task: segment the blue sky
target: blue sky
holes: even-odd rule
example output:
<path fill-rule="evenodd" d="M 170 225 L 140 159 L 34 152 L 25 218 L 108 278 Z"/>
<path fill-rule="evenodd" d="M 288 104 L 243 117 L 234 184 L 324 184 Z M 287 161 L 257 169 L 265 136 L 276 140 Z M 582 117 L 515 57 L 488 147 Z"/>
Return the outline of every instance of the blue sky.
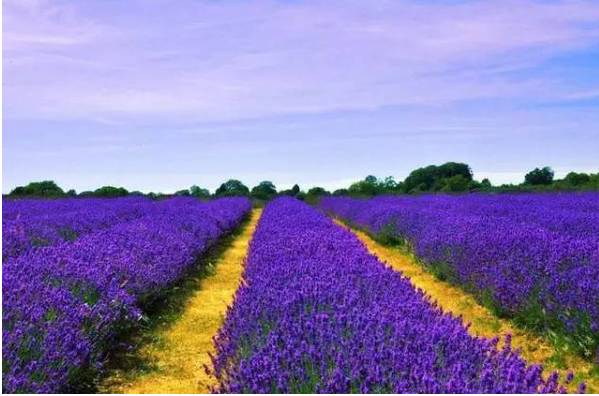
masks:
<path fill-rule="evenodd" d="M 228 178 L 238 178 L 251 186 L 266 178 L 282 189 L 296 183 L 305 188 L 315 185 L 337 188 L 370 174 L 403 179 L 413 168 L 452 160 L 470 163 L 478 180 L 488 176 L 494 183 L 520 182 L 526 170 L 550 164 L 559 175 L 571 170 L 599 172 L 599 1 L 476 1 L 198 1 L 3 1 L 3 192 L 32 180 L 53 179 L 65 188 L 84 190 L 108 184 L 124 186 L 132 190 L 170 192 L 196 184 L 213 189 Z"/>

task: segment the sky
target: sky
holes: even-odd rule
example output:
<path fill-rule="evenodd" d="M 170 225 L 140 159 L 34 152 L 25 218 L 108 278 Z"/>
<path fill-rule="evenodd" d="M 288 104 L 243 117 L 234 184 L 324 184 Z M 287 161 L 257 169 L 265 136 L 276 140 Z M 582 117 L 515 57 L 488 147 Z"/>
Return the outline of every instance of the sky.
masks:
<path fill-rule="evenodd" d="M 3 105 L 3 193 L 34 180 L 54 180 L 65 189 L 88 190 L 104 185 L 121 185 L 131 190 L 171 192 L 196 184 L 213 190 L 230 177 L 239 179 L 250 186 L 271 179 L 279 188 L 322 186 L 331 189 L 343 187 L 370 174 L 402 180 L 415 168 L 449 161 L 468 162 L 478 180 L 487 177 L 494 183 L 522 182 L 525 171 L 548 164 L 560 177 L 570 170 L 599 172 L 599 1 L 496 0 L 282 1 L 133 1 L 99 0 L 73 1 L 3 0 Z"/>

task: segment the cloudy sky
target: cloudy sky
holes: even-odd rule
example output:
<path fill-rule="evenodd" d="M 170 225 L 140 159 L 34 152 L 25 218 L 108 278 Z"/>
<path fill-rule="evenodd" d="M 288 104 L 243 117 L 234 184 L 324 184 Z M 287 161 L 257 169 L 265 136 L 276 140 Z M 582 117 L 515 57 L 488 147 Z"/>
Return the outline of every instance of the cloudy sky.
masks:
<path fill-rule="evenodd" d="M 280 187 L 321 185 L 333 189 L 370 174 L 403 179 L 412 168 L 452 160 L 470 163 L 477 178 L 489 177 L 494 183 L 520 182 L 526 170 L 550 164 L 559 175 L 569 170 L 599 171 L 599 1 L 494 0 L 292 1 L 44 1 L 16 0 L 3 3 L 3 192 L 32 180 L 53 179 L 65 188 L 84 190 L 108 184 L 146 191 L 169 192 L 195 184 L 213 189 L 223 180 L 236 177 L 251 185 L 267 178 Z"/>

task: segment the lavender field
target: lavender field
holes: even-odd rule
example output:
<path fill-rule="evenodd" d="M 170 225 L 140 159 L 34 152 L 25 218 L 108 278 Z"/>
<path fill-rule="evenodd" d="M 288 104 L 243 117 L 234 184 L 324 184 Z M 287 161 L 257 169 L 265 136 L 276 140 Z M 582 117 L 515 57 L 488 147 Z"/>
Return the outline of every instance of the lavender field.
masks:
<path fill-rule="evenodd" d="M 293 197 L 276 197 L 260 209 L 252 208 L 252 200 L 240 196 L 202 201 L 192 197 L 175 197 L 158 201 L 140 197 L 3 200 L 3 381 L 4 393 L 110 392 L 218 393 L 547 393 L 595 390 L 599 339 L 599 195 L 595 193 L 560 194 L 385 196 L 368 199 L 325 197 L 314 206 Z M 443 282 L 476 297 L 475 303 L 488 308 L 499 317 L 553 342 L 557 352 L 573 354 L 583 362 L 544 365 L 548 360 L 532 358 L 511 345 L 512 338 L 520 344 L 522 335 L 499 332 L 482 335 L 471 330 L 472 323 L 431 297 L 407 275 L 376 256 L 351 230 L 335 223 L 333 216 L 376 237 L 379 246 L 391 245 L 404 260 L 413 252 L 421 265 Z M 243 228 L 242 234 L 225 252 L 213 273 L 196 285 L 188 300 L 179 300 L 181 314 L 163 325 L 163 335 L 151 333 L 149 347 L 163 364 L 147 376 L 141 367 L 133 367 L 126 381 L 114 373 L 116 350 L 142 350 L 132 336 L 150 331 L 142 325 L 149 320 L 148 306 L 162 305 L 172 310 L 165 296 L 179 286 L 214 248 Z"/>
<path fill-rule="evenodd" d="M 215 374 L 219 380 L 218 391 L 237 393 L 486 393 L 512 393 L 553 392 L 558 390 L 556 375 L 543 380 L 541 366 L 529 366 L 507 347 L 498 351 L 494 341 L 470 337 L 460 320 L 445 313 L 427 301 L 422 292 L 415 290 L 407 280 L 370 255 L 353 235 L 337 226 L 322 214 L 297 200 L 281 198 L 267 206 L 253 240 L 244 275 L 245 282 L 239 290 L 225 323 L 216 340 L 218 354 L 214 360 Z"/>
<path fill-rule="evenodd" d="M 599 193 L 563 193 L 559 194 L 475 195 L 458 196 L 380 197 L 368 200 L 345 198 L 327 198 L 322 201 L 323 209 L 355 226 L 366 230 L 385 243 L 406 244 L 425 265 L 440 278 L 459 285 L 477 297 L 481 303 L 491 308 L 497 315 L 512 318 L 517 323 L 548 336 L 558 344 L 571 349 L 588 359 L 599 363 Z"/>
<path fill-rule="evenodd" d="M 4 392 L 51 393 L 76 389 L 89 379 L 86 374 L 101 371 L 105 354 L 118 333 L 135 326 L 142 317 L 144 304 L 154 298 L 184 275 L 197 259 L 223 236 L 235 229 L 250 210 L 250 201 L 245 198 L 223 198 L 206 203 L 190 198 L 177 198 L 158 202 L 143 199 L 92 199 L 43 201 L 39 200 L 5 201 L 3 209 L 3 308 L 3 388 Z"/>

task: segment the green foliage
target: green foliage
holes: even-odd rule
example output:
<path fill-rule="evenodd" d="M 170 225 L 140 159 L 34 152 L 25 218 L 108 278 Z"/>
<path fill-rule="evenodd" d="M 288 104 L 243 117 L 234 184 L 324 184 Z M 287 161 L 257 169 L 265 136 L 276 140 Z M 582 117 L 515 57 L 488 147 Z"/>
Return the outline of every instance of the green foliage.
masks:
<path fill-rule="evenodd" d="M 289 196 L 296 197 L 301 193 L 300 186 L 299 188 L 298 184 L 295 184 L 291 189 L 283 190 L 279 192 L 279 195 Z"/>
<path fill-rule="evenodd" d="M 338 189 L 334 191 L 333 191 L 332 195 L 335 196 L 345 196 L 349 195 L 349 190 L 344 188 L 340 189 Z"/>
<path fill-rule="evenodd" d="M 374 176 L 370 175 L 364 179 L 352 184 L 347 191 L 347 194 L 354 196 L 372 196 L 382 194 L 398 193 L 400 187 L 400 183 L 397 183 L 393 177 L 389 176 L 384 179 L 378 179 Z"/>
<path fill-rule="evenodd" d="M 549 167 L 546 166 L 541 169 L 536 168 L 525 175 L 525 184 L 534 185 L 548 185 L 553 182 L 554 174 L 553 170 Z"/>
<path fill-rule="evenodd" d="M 26 196 L 43 197 L 60 197 L 65 196 L 64 191 L 53 181 L 46 180 L 48 181 L 32 182 L 25 186 L 21 186 L 17 187 L 10 192 L 9 196 L 22 197 Z"/>
<path fill-rule="evenodd" d="M 492 187 L 492 185 L 488 178 L 485 178 L 480 182 L 480 186 L 479 187 L 484 190 L 490 190 Z"/>
<path fill-rule="evenodd" d="M 272 198 L 277 195 L 277 191 L 275 186 L 272 182 L 268 181 L 262 181 L 256 186 L 252 188 L 251 193 L 252 198 L 266 201 Z"/>
<path fill-rule="evenodd" d="M 224 183 L 216 190 L 214 195 L 217 197 L 232 196 L 249 196 L 250 194 L 249 188 L 242 183 L 240 180 L 231 179 Z"/>
<path fill-rule="evenodd" d="M 459 191 L 466 191 L 468 183 L 474 179 L 469 165 L 463 163 L 449 162 L 439 166 L 432 165 L 412 171 L 403 183 L 402 190 L 409 193 L 436 191 L 442 191 L 445 187 L 445 191 L 455 191 L 451 188 L 460 188 L 466 186 L 463 190 L 456 190 Z M 459 175 L 461 178 L 451 179 Z M 451 180 L 448 185 L 449 178 Z"/>
<path fill-rule="evenodd" d="M 120 197 L 127 196 L 128 192 L 125 188 L 121 187 L 108 186 L 104 186 L 97 189 L 93 192 L 93 195 L 97 197 Z"/>
<path fill-rule="evenodd" d="M 582 186 L 589 183 L 591 181 L 591 177 L 587 174 L 583 173 L 569 172 L 564 179 L 565 180 L 563 181 L 572 186 Z"/>
<path fill-rule="evenodd" d="M 330 192 L 325 189 L 321 187 L 314 187 L 310 189 L 309 189 L 307 193 L 307 196 L 324 196 L 331 195 Z"/>
<path fill-rule="evenodd" d="M 463 175 L 459 174 L 445 179 L 441 179 L 443 186 L 440 191 L 445 192 L 461 192 L 468 191 L 470 186 L 471 180 L 466 179 Z"/>
<path fill-rule="evenodd" d="M 186 189 L 182 190 L 176 191 L 174 195 L 179 196 L 191 196 L 190 191 L 189 189 Z"/>
<path fill-rule="evenodd" d="M 76 197 L 77 195 L 76 191 L 73 189 L 71 189 L 66 192 L 66 194 L 67 196 L 72 197 Z"/>
<path fill-rule="evenodd" d="M 326 196 L 330 196 L 331 194 L 330 192 L 325 189 L 321 187 L 314 187 L 310 189 L 309 189 L 304 198 L 305 201 L 311 204 L 317 203 L 321 197 Z"/>
<path fill-rule="evenodd" d="M 210 197 L 210 193 L 208 189 L 202 188 L 196 185 L 192 185 L 189 190 L 191 196 L 202 199 L 207 199 Z"/>
<path fill-rule="evenodd" d="M 379 192 L 379 182 L 375 176 L 369 175 L 365 179 L 352 184 L 349 188 L 349 192 L 351 195 L 370 196 L 377 195 Z"/>

